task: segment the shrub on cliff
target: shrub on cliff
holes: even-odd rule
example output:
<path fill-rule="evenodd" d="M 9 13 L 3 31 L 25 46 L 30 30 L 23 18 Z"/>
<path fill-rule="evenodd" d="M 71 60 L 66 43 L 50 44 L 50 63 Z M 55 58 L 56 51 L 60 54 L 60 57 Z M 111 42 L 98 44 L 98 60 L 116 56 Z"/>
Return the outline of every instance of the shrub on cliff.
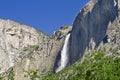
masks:
<path fill-rule="evenodd" d="M 97 52 L 93 52 L 89 54 L 87 54 L 84 56 L 84 60 L 81 62 L 79 61 L 74 64 L 71 66 L 55 74 L 50 74 L 46 76 L 43 77 L 43 80 L 120 80 L 120 58 L 118 57 L 114 57 L 106 56 L 104 51 L 99 51 Z"/>

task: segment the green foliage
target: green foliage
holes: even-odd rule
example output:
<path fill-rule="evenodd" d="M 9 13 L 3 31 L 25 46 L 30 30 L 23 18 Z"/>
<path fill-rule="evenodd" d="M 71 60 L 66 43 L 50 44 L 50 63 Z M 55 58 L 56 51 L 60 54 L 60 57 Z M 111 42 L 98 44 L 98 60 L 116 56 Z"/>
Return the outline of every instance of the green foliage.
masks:
<path fill-rule="evenodd" d="M 42 73 L 46 72 L 46 68 L 45 67 L 42 71 Z"/>
<path fill-rule="evenodd" d="M 23 51 L 28 51 L 29 49 L 29 47 L 25 47 L 24 46 Z"/>
<path fill-rule="evenodd" d="M 0 80 L 3 80 L 3 77 L 0 73 Z"/>
<path fill-rule="evenodd" d="M 14 80 L 14 76 L 15 76 L 13 68 L 11 67 L 8 71 L 8 73 L 7 71 L 5 75 L 1 74 L 0 75 L 0 80 L 7 80 L 5 79 L 10 80 Z"/>
<path fill-rule="evenodd" d="M 77 62 L 71 66 L 55 74 L 50 74 L 46 76 L 43 77 L 42 80 L 120 80 L 120 58 L 118 57 L 114 57 L 114 58 L 107 56 L 105 56 L 104 51 L 100 51 L 96 52 L 93 52 L 85 55 L 84 58 L 83 62 Z"/>
<path fill-rule="evenodd" d="M 40 36 L 44 35 L 49 36 L 49 35 L 40 30 L 37 30 L 37 32 Z"/>
<path fill-rule="evenodd" d="M 25 74 L 24 76 L 29 78 L 31 80 L 36 80 L 36 79 L 41 77 L 38 75 L 38 70 L 27 70 L 29 71 L 25 71 L 24 70 Z"/>
<path fill-rule="evenodd" d="M 39 46 L 40 45 L 28 45 L 28 46 L 23 48 L 23 51 L 28 51 L 32 49 L 34 50 L 38 50 Z"/>
<path fill-rule="evenodd" d="M 39 30 L 37 30 L 37 33 L 40 35 L 44 34 L 43 31 Z"/>
<path fill-rule="evenodd" d="M 11 68 L 8 74 L 8 80 L 14 80 L 14 76 L 15 76 L 13 69 L 14 68 Z"/>
<path fill-rule="evenodd" d="M 40 45 L 30 45 L 29 47 L 35 50 L 38 50 L 39 46 Z"/>
<path fill-rule="evenodd" d="M 42 80 L 120 80 L 120 57 L 118 56 L 119 57 L 114 57 L 106 56 L 105 54 L 105 50 L 102 51 L 94 52 L 87 54 L 84 55 L 83 60 L 84 61 L 79 61 L 65 69 L 55 74 L 52 73 L 53 69 L 51 68 L 48 72 L 47 70 L 48 74 L 46 77 L 44 73 L 46 73 L 46 69 L 43 69 L 41 74 L 38 74 L 39 71 L 37 70 L 32 70 L 24 71 L 25 73 L 25 77 L 29 78 L 29 80 L 35 80 L 39 78 L 42 78 Z M 7 77 L 7 80 L 14 80 L 14 76 L 15 76 L 13 68 L 10 68 L 7 74 L 7 76 L 2 76 L 4 75 L 0 74 L 0 80 L 6 80 L 5 77 Z M 33 47 L 35 46 L 30 46 Z"/>

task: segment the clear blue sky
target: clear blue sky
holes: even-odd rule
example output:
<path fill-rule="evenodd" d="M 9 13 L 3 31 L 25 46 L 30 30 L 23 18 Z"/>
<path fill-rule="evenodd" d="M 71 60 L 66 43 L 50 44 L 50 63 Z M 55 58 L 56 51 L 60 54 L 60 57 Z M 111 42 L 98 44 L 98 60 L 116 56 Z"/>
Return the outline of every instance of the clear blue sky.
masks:
<path fill-rule="evenodd" d="M 71 25 L 75 18 L 77 14 L 80 10 L 89 0 L 0 0 L 0 18 L 5 18 L 9 19 L 25 24 L 35 27 L 35 28 L 43 31 L 48 34 L 52 34 L 55 30 L 59 29 L 60 26 L 67 24 Z"/>

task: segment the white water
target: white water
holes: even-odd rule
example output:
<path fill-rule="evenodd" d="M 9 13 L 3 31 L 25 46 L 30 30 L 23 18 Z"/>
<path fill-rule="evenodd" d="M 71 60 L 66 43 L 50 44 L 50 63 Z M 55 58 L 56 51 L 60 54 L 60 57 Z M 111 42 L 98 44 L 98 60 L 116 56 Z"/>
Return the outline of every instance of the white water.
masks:
<path fill-rule="evenodd" d="M 66 36 L 64 45 L 61 52 L 61 62 L 60 66 L 56 69 L 56 72 L 58 72 L 65 68 L 67 64 L 68 60 L 68 47 L 70 35 L 70 33 Z"/>

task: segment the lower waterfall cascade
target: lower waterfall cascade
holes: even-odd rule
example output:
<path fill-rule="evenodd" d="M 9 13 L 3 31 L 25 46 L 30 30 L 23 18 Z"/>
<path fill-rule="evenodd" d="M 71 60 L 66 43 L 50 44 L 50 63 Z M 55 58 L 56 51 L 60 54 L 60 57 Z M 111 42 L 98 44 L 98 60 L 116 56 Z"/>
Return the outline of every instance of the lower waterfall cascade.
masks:
<path fill-rule="evenodd" d="M 61 58 L 60 65 L 55 71 L 56 73 L 60 71 L 66 67 L 68 62 L 68 50 L 69 46 L 68 48 L 69 44 L 68 46 L 69 43 L 70 33 L 66 36 L 65 41 L 63 47 L 61 51 Z"/>

